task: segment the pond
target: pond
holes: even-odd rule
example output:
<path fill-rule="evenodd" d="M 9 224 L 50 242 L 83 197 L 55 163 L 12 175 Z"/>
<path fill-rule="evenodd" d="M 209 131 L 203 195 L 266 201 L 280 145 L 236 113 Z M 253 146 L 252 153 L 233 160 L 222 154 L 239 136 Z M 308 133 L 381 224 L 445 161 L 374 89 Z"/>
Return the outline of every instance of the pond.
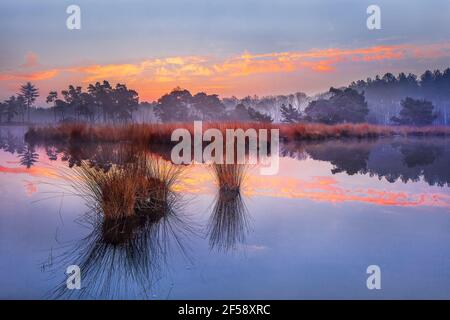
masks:
<path fill-rule="evenodd" d="M 163 202 L 155 205 L 151 195 L 145 195 L 146 207 L 138 209 L 159 211 L 150 218 L 106 219 L 118 208 L 111 205 L 118 199 L 113 187 L 108 199 L 94 194 L 100 180 L 121 178 L 115 185 L 125 183 L 136 184 L 133 174 L 114 171 L 118 163 L 129 163 L 138 154 L 130 146 L 108 145 L 28 145 L 24 139 L 25 127 L 0 127 L 0 298 L 47 299 L 257 299 L 450 298 L 450 138 L 384 138 L 369 140 L 336 140 L 282 144 L 279 173 L 272 176 L 261 176 L 257 166 L 214 167 L 198 163 L 175 168 L 176 174 L 170 176 L 170 189 L 150 179 L 154 190 L 164 193 Z M 166 152 L 148 149 L 144 156 L 147 170 L 169 173 Z M 67 268 L 71 265 L 81 266 L 81 290 L 70 290 L 66 288 Z M 380 266 L 381 274 L 381 290 L 369 290 L 367 286 L 367 268 L 372 265 Z M 229 189 L 220 187 L 228 176 L 235 180 Z"/>

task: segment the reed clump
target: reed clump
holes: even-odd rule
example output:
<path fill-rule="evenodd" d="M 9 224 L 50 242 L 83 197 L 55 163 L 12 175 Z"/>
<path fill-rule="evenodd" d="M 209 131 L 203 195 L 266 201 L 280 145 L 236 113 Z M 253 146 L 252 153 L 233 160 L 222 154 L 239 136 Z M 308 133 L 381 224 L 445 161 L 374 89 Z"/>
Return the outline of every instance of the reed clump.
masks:
<path fill-rule="evenodd" d="M 223 191 L 234 192 L 240 192 L 242 184 L 245 178 L 246 172 L 246 165 L 242 164 L 221 164 L 215 163 L 211 165 L 213 173 L 214 178 L 219 190 Z"/>
<path fill-rule="evenodd" d="M 180 173 L 180 168 L 154 155 L 143 152 L 135 156 L 134 160 L 130 162 L 127 155 L 128 162 L 111 165 L 107 170 L 93 166 L 88 162 L 82 161 L 80 166 L 73 168 L 73 172 L 69 178 L 77 193 L 87 200 L 88 205 L 94 210 L 103 214 L 105 219 L 120 219 L 133 217 L 141 215 L 151 215 L 161 218 L 170 207 L 173 195 L 172 188 Z"/>

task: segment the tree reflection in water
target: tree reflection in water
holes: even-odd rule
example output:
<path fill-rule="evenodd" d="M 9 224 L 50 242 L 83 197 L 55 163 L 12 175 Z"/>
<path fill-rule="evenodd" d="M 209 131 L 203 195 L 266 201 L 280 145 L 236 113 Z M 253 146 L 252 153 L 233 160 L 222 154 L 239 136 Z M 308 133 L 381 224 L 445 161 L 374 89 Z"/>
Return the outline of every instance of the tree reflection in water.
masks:
<path fill-rule="evenodd" d="M 406 183 L 423 180 L 429 184 L 441 186 L 450 185 L 450 171 L 447 166 L 450 161 L 450 139 L 445 137 L 392 137 L 388 138 L 358 139 L 347 138 L 318 141 L 301 141 L 284 143 L 280 144 L 280 155 L 302 161 L 309 157 L 315 160 L 326 161 L 333 165 L 332 174 L 345 173 L 349 175 L 362 174 L 383 178 L 392 183 L 400 180 Z M 35 141 L 26 148 L 23 136 L 23 132 L 15 133 L 9 130 L 1 129 L 0 134 L 0 148 L 11 153 L 17 153 L 23 165 L 30 167 L 35 164 L 37 148 L 43 147 L 50 161 L 60 159 L 68 163 L 69 167 L 80 166 L 84 160 L 92 165 L 107 168 L 117 162 L 116 152 L 105 152 L 106 149 L 117 149 L 117 143 L 81 143 L 73 140 L 65 141 Z M 171 145 L 154 145 L 144 147 L 170 162 Z"/>
<path fill-rule="evenodd" d="M 450 186 L 450 170 L 447 169 L 450 162 L 450 139 L 444 138 L 398 138 L 374 139 L 370 140 L 366 139 L 359 140 L 353 139 L 347 139 L 315 142 L 292 143 L 282 146 L 281 154 L 288 156 L 298 155 L 301 161 L 306 157 L 331 163 L 333 167 L 330 173 L 335 174 L 343 172 L 349 175 L 360 174 L 365 174 L 378 177 L 392 183 L 397 181 L 408 182 L 416 182 L 422 180 L 430 185 L 445 186 Z"/>

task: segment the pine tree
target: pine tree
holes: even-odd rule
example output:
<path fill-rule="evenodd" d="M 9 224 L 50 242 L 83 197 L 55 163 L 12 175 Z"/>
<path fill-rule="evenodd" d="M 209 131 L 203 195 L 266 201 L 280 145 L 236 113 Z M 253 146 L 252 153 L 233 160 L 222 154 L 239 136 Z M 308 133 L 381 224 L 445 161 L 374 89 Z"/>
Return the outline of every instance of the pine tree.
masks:
<path fill-rule="evenodd" d="M 251 120 L 254 120 L 258 122 L 262 122 L 269 123 L 273 122 L 273 118 L 250 107 L 248 107 L 248 114 Z"/>
<path fill-rule="evenodd" d="M 433 113 L 434 108 L 433 104 L 429 101 L 425 100 L 417 100 L 407 97 L 407 98 L 401 101 L 402 109 L 400 112 L 399 117 L 392 117 L 391 120 L 393 122 L 400 125 L 413 125 L 420 126 L 431 125 L 437 117 L 437 113 Z"/>
<path fill-rule="evenodd" d="M 21 90 L 20 91 L 25 101 L 25 104 L 27 108 L 28 122 L 30 122 L 30 109 L 35 101 L 39 94 L 38 90 L 34 85 L 29 82 L 25 83 L 27 84 L 21 86 Z"/>

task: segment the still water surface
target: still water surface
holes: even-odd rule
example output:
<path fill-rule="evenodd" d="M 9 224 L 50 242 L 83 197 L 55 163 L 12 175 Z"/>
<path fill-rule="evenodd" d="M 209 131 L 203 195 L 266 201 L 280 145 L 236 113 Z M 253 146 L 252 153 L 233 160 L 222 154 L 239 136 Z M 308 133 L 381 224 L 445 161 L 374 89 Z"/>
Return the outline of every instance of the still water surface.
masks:
<path fill-rule="evenodd" d="M 260 176 L 258 168 L 247 167 L 240 193 L 226 197 L 218 190 L 214 173 L 209 166 L 202 164 L 185 166 L 173 187 L 178 196 L 178 204 L 171 216 L 154 221 L 121 226 L 120 234 L 107 234 L 105 222 L 90 213 L 84 199 L 79 197 L 61 173 L 68 173 L 84 161 L 110 166 L 112 160 L 98 151 L 99 146 L 31 146 L 23 141 L 24 127 L 1 127 L 0 134 L 0 298 L 54 298 L 197 299 L 292 299 L 367 298 L 372 299 L 395 298 L 450 298 L 450 140 L 442 138 L 426 139 L 397 138 L 359 141 L 355 140 L 289 144 L 281 146 L 280 170 L 277 176 Z M 70 291 L 65 288 L 66 268 L 72 264 L 83 266 L 82 290 Z M 366 268 L 370 265 L 379 265 L 382 272 L 381 290 L 368 290 L 366 286 Z"/>

